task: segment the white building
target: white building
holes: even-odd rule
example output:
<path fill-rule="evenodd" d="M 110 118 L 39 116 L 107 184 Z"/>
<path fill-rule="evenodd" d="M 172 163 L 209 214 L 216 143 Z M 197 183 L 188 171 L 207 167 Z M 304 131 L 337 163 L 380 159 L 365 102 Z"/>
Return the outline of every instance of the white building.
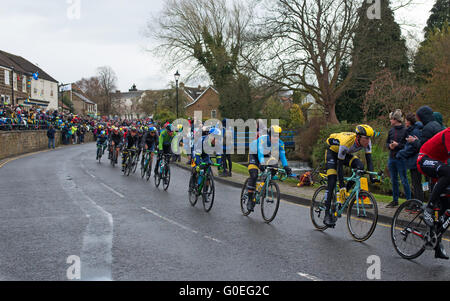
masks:
<path fill-rule="evenodd" d="M 43 70 L 23 57 L 8 53 L 0 50 L 0 65 L 5 66 L 4 76 L 2 76 L 4 82 L 6 86 L 12 77 L 13 83 L 12 83 L 15 94 L 12 102 L 13 104 L 36 105 L 49 110 L 58 110 L 58 81 L 56 80 Z M 36 80 L 33 75 L 39 75 Z M 9 95 L 5 95 L 6 99 Z"/>

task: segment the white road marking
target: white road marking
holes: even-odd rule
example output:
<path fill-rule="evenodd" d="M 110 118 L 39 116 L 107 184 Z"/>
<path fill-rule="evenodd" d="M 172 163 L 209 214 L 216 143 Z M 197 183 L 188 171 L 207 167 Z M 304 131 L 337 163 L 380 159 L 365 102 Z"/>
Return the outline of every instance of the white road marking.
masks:
<path fill-rule="evenodd" d="M 181 228 L 191 232 L 195 234 L 198 234 L 198 231 L 191 229 L 185 226 L 178 223 L 177 222 L 165 217 L 160 215 L 157 213 L 151 210 L 144 207 L 142 207 L 142 209 L 164 220 Z"/>
<path fill-rule="evenodd" d="M 114 189 L 103 183 L 99 183 L 103 186 L 115 194 L 122 198 L 125 198 L 125 196 L 114 190 Z"/>
<path fill-rule="evenodd" d="M 322 281 L 322 280 L 314 276 L 304 273 L 298 272 L 297 274 L 302 277 L 306 278 L 313 281 Z"/>
<path fill-rule="evenodd" d="M 221 243 L 223 242 L 215 238 L 205 235 L 204 238 L 212 240 L 219 243 Z"/>
<path fill-rule="evenodd" d="M 187 227 L 177 222 L 163 216 L 147 208 L 143 207 L 140 207 L 144 210 L 164 220 L 181 228 L 195 234 L 199 234 L 199 232 L 190 228 Z M 203 235 L 204 238 L 214 241 L 218 243 L 222 243 L 222 241 L 213 237 L 207 235 Z"/>
<path fill-rule="evenodd" d="M 84 193 L 82 189 L 73 180 L 67 181 L 68 169 L 64 162 L 62 170 L 58 173 L 63 189 L 69 197 L 81 210 L 88 219 L 86 229 L 83 235 L 82 245 L 80 257 L 81 261 L 81 280 L 87 281 L 102 280 L 112 280 L 112 274 L 111 270 L 112 262 L 113 221 L 112 215 L 97 204 L 94 200 Z"/>

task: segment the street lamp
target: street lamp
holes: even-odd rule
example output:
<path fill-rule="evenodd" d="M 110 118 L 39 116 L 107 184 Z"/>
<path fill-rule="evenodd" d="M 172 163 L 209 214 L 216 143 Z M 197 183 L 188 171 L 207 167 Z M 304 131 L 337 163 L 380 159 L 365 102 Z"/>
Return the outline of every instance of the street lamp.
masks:
<path fill-rule="evenodd" d="M 178 105 L 179 99 L 178 101 L 179 96 L 178 91 L 178 82 L 180 77 L 180 73 L 179 75 L 178 69 L 177 71 L 174 75 L 176 83 L 176 114 L 177 120 L 179 116 L 178 109 Z"/>

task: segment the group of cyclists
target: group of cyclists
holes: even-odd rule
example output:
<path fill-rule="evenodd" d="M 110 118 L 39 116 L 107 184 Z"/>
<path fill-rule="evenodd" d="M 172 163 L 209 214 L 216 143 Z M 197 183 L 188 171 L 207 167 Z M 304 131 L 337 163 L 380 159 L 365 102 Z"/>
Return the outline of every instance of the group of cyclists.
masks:
<path fill-rule="evenodd" d="M 325 206 L 325 214 L 322 222 L 328 227 L 334 227 L 336 218 L 331 205 L 336 190 L 339 197 L 346 198 L 355 183 L 351 182 L 345 183 L 343 167 L 347 166 L 354 170 L 364 170 L 364 163 L 354 154 L 364 149 L 368 171 L 374 172 L 372 156 L 372 138 L 378 134 L 372 127 L 366 124 L 357 125 L 354 132 L 335 133 L 329 136 L 325 142 L 328 146 L 325 155 L 326 169 L 327 191 L 324 202 Z M 100 126 L 97 144 L 109 149 L 109 156 L 115 158 L 116 162 L 120 151 L 122 151 L 122 169 L 126 168 L 124 162 L 129 150 L 137 148 L 138 159 L 143 150 L 149 151 L 158 155 L 154 171 L 156 173 L 163 154 L 172 154 L 172 140 L 183 133 L 183 126 L 167 123 L 158 130 L 156 124 L 151 124 L 137 126 L 123 127 L 112 124 L 105 127 Z M 450 127 L 436 134 L 427 141 L 419 141 L 420 153 L 417 162 L 418 169 L 423 175 L 435 179 L 436 183 L 432 193 L 430 202 L 422 207 L 423 219 L 432 233 L 443 226 L 444 220 L 440 218 L 435 220 L 433 214 L 442 194 L 450 185 L 450 169 L 448 162 L 450 155 Z M 279 138 L 282 131 L 281 127 L 273 125 L 263 131 L 258 130 L 257 138 L 249 144 L 249 153 L 248 168 L 249 178 L 247 182 L 247 212 L 253 212 L 255 205 L 255 195 L 259 174 L 268 168 L 278 167 L 280 161 L 287 176 L 293 176 L 287 160 L 283 141 Z M 193 167 L 192 172 L 199 173 L 203 162 L 211 165 L 211 154 L 205 150 L 205 144 L 214 147 L 225 135 L 224 129 L 220 127 L 192 126 L 188 131 L 191 139 L 201 130 L 201 139 L 194 140 L 191 144 L 183 146 L 182 140 L 175 145 L 186 148 L 189 160 Z M 435 245 L 435 258 L 449 259 L 440 240 Z M 450 219 L 450 207 L 448 203 L 440 204 L 440 216 L 447 215 Z M 372 183 L 381 182 L 371 172 L 370 179 Z M 220 160 L 222 154 L 218 151 L 216 159 Z M 143 163 L 144 154 L 140 161 Z"/>

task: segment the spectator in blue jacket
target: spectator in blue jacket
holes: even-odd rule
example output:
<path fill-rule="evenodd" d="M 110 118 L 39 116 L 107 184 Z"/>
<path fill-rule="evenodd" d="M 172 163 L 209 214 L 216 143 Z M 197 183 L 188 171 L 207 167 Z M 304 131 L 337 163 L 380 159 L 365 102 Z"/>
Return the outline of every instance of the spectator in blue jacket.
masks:
<path fill-rule="evenodd" d="M 424 194 L 421 183 L 422 179 L 421 174 L 417 169 L 417 161 L 418 153 L 416 149 L 412 143 L 407 142 L 404 148 L 399 151 L 396 155 L 396 158 L 405 161 L 407 170 L 410 170 L 413 192 L 414 197 L 419 200 L 424 201 Z M 408 114 L 406 117 L 406 124 L 407 128 L 406 133 L 406 137 L 415 136 L 420 139 L 423 125 L 420 121 L 416 121 L 415 114 Z"/>

